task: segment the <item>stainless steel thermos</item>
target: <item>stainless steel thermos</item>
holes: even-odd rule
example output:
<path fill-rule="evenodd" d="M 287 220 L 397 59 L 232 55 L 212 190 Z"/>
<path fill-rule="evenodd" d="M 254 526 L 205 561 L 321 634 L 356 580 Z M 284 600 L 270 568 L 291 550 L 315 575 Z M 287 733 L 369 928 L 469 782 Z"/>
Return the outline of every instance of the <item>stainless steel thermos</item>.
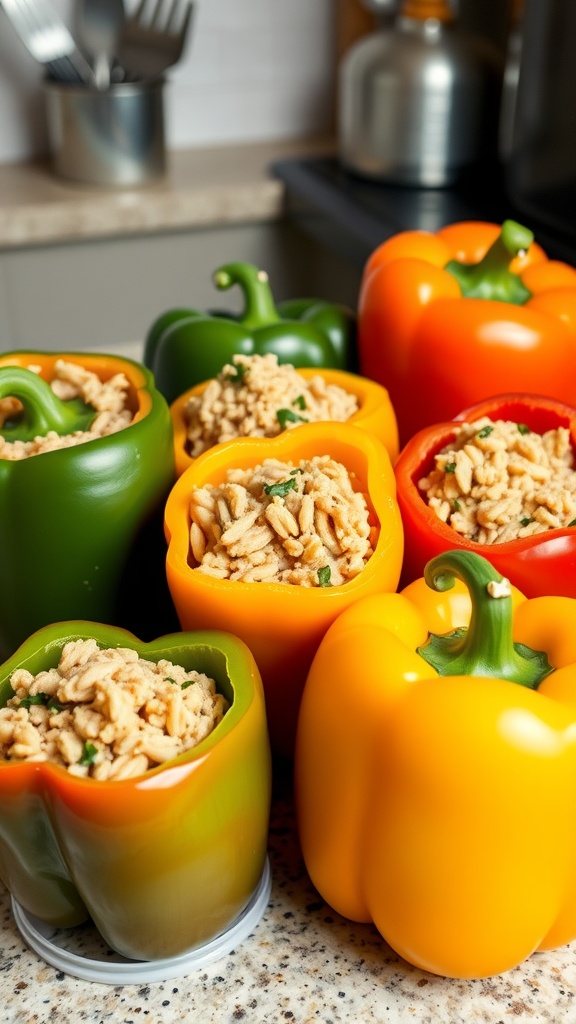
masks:
<path fill-rule="evenodd" d="M 354 44 L 345 55 L 340 66 L 338 88 L 338 133 L 340 161 L 344 167 L 363 176 L 385 182 L 423 187 L 443 187 L 452 184 L 464 169 L 476 162 L 486 148 L 495 144 L 501 79 L 501 61 L 488 42 L 460 27 L 449 0 L 402 0 L 396 18 Z"/>

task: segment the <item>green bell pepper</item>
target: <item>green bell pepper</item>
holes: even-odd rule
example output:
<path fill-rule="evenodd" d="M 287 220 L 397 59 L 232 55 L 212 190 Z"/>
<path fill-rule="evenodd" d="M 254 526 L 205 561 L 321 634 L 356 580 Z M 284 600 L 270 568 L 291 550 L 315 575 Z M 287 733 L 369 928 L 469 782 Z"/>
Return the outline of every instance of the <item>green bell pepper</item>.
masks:
<path fill-rule="evenodd" d="M 75 617 L 98 620 L 137 630 L 147 639 L 178 626 L 165 582 L 162 522 L 163 504 L 175 478 L 171 417 L 163 396 L 154 388 L 150 372 L 133 361 L 112 356 L 65 353 L 66 359 L 97 373 L 103 381 L 123 372 L 131 384 L 128 393 L 134 416 L 132 424 L 116 433 L 77 445 L 18 460 L 0 458 L 0 658 L 6 658 L 33 631 L 53 621 Z M 61 402 L 49 387 L 55 361 L 64 354 L 36 352 L 14 352 L 0 355 L 0 397 L 13 396 L 23 404 L 22 414 L 6 422 L 0 431 L 6 440 L 26 440 L 53 430 L 62 435 L 88 427 L 96 411 L 79 401 Z M 41 366 L 41 376 L 26 368 L 33 364 Z"/>
<path fill-rule="evenodd" d="M 265 865 L 271 784 L 271 767 L 262 684 L 254 659 L 243 641 L 219 631 L 185 632 L 165 636 L 146 644 L 124 630 L 90 622 L 70 621 L 48 626 L 34 634 L 0 668 L 0 707 L 14 694 L 9 679 L 18 667 L 35 674 L 57 665 L 64 645 L 71 640 L 94 638 L 101 648 L 128 647 L 150 661 L 164 660 L 208 674 L 231 705 L 216 728 L 194 748 L 138 777 L 106 782 L 79 777 L 50 762 L 0 762 L 0 877 L 19 904 L 42 921 L 56 928 L 76 926 L 91 917 L 106 942 L 121 955 L 146 961 L 177 955 L 214 938 L 240 914 L 258 884 Z"/>
<path fill-rule="evenodd" d="M 242 289 L 245 306 L 240 316 L 220 311 L 203 312 L 179 308 L 167 311 L 154 321 L 147 334 L 144 347 L 144 363 L 153 373 L 156 385 L 170 403 L 191 387 L 216 376 L 235 354 L 276 354 L 280 363 L 290 363 L 297 367 L 330 367 L 340 369 L 353 369 L 356 318 L 354 313 L 343 305 L 326 303 L 316 299 L 299 299 L 275 304 L 266 272 L 248 263 L 230 263 L 218 269 L 214 275 L 214 284 L 220 290 L 226 290 L 237 284 Z"/>

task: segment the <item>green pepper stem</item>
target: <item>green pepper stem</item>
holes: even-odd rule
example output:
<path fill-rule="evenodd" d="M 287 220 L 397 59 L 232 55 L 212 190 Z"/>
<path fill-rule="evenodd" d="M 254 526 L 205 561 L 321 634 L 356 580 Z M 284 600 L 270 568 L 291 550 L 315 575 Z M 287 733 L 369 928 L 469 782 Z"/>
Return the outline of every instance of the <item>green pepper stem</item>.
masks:
<path fill-rule="evenodd" d="M 62 435 L 70 434 L 77 430 L 87 430 L 96 415 L 96 410 L 77 399 L 65 403 L 58 398 L 48 383 L 36 373 L 22 367 L 8 365 L 0 368 L 0 399 L 10 397 L 16 398 L 22 405 L 22 412 L 16 415 L 13 422 L 6 422 L 0 431 L 7 441 L 29 441 L 38 436 L 45 436 L 50 430 Z"/>
<path fill-rule="evenodd" d="M 490 299 L 520 305 L 525 304 L 532 295 L 524 285 L 519 276 L 510 270 L 510 261 L 523 252 L 527 251 L 534 238 L 532 231 L 514 221 L 508 220 L 503 223 L 500 235 L 488 250 L 482 260 L 475 264 L 466 264 L 453 259 L 444 268 L 455 277 L 459 284 L 464 297 L 473 298 Z"/>
<path fill-rule="evenodd" d="M 226 290 L 236 284 L 240 286 L 244 294 L 245 307 L 241 317 L 241 323 L 250 330 L 256 328 L 279 322 L 281 318 L 278 313 L 271 290 L 267 273 L 251 264 L 239 262 L 227 264 L 219 268 L 214 274 L 214 283 L 219 290 Z"/>
<path fill-rule="evenodd" d="M 512 598 L 509 584 L 485 558 L 471 551 L 453 550 L 435 557 L 426 565 L 424 574 L 427 585 L 439 592 L 452 588 L 457 577 L 468 587 L 472 605 L 471 617 L 468 629 L 460 629 L 442 636 L 431 634 L 427 643 L 418 649 L 418 653 L 442 675 L 460 675 L 502 678 L 530 688 L 536 688 L 545 676 L 553 670 L 544 654 L 512 641 Z"/>

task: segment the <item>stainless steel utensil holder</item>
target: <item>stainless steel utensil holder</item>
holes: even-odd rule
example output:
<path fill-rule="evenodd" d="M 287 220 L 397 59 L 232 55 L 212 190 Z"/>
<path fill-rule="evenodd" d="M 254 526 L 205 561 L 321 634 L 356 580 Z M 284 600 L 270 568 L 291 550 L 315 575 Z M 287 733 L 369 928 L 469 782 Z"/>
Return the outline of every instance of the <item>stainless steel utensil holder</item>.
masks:
<path fill-rule="evenodd" d="M 160 178 L 165 171 L 164 104 L 164 78 L 144 82 L 115 84 L 105 91 L 83 85 L 46 80 L 45 85 L 49 142 L 54 173 L 62 178 L 85 184 L 124 187 L 146 184 Z"/>

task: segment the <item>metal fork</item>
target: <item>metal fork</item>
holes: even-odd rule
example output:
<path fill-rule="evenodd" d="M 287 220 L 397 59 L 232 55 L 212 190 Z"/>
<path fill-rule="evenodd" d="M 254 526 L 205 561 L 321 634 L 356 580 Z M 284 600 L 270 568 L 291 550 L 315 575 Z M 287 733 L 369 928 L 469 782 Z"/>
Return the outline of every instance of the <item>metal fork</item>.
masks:
<path fill-rule="evenodd" d="M 182 54 L 191 22 L 194 4 L 189 0 L 181 4 L 181 0 L 156 0 L 151 4 L 146 0 L 141 0 L 133 15 L 125 20 L 119 31 L 117 59 L 120 67 L 124 69 L 126 80 L 134 80 L 154 78 L 159 76 L 168 68 L 176 63 Z M 183 6 L 183 13 L 178 9 Z"/>
<path fill-rule="evenodd" d="M 78 47 L 72 35 L 49 0 L 1 0 L 1 5 L 17 34 L 33 57 L 45 66 L 51 77 L 57 80 L 93 84 L 94 76 L 90 65 Z"/>

